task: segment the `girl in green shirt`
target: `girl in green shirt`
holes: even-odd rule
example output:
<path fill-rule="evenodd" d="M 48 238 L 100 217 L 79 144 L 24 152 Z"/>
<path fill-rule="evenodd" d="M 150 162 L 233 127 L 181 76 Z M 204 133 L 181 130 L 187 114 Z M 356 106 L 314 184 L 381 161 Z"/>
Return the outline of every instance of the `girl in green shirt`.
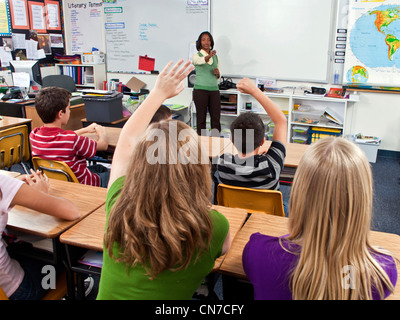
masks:
<path fill-rule="evenodd" d="M 182 121 L 166 120 L 148 125 L 154 114 L 163 101 L 180 93 L 183 89 L 183 81 L 191 70 L 190 61 L 183 63 L 182 59 L 171 70 L 172 61 L 167 65 L 158 77 L 154 88 L 146 99 L 130 118 L 122 130 L 113 158 L 106 202 L 107 220 L 104 241 L 103 266 L 100 281 L 98 299 L 190 299 L 202 280 L 213 268 L 215 259 L 226 252 L 230 245 L 229 224 L 223 215 L 210 209 L 211 181 L 208 155 L 202 150 L 196 133 Z"/>

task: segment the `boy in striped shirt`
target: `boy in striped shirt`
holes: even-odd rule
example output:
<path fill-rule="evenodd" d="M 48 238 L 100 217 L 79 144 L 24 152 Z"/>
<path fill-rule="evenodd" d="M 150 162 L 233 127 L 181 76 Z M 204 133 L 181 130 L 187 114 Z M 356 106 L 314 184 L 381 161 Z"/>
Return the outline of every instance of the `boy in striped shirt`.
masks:
<path fill-rule="evenodd" d="M 107 150 L 108 144 L 105 128 L 94 123 L 85 128 L 74 131 L 68 130 L 63 130 L 62 126 L 67 124 L 70 116 L 70 103 L 71 93 L 63 88 L 53 87 L 45 87 L 35 96 L 35 105 L 38 115 L 43 120 L 44 125 L 39 128 L 35 128 L 30 134 L 30 139 L 32 150 L 32 156 L 36 156 L 45 159 L 65 162 L 72 169 L 80 183 L 95 186 L 107 187 L 109 175 L 109 170 L 105 167 L 101 165 L 87 166 L 86 159 L 95 156 L 97 150 L 102 151 Z M 95 141 L 81 135 L 89 132 L 96 133 L 99 138 Z"/>
<path fill-rule="evenodd" d="M 279 190 L 279 177 L 284 165 L 284 160 L 286 153 L 285 147 L 287 136 L 287 121 L 285 116 L 277 105 L 268 97 L 249 79 L 245 78 L 237 83 L 237 88 L 240 92 L 250 94 L 260 103 L 275 125 L 271 146 L 267 152 L 259 154 L 260 147 L 265 141 L 265 128 L 261 118 L 257 114 L 249 112 L 242 114 L 232 122 L 231 128 L 231 139 L 233 143 L 238 151 L 237 155 L 227 154 L 221 155 L 217 163 L 217 170 L 219 177 L 219 181 L 226 184 L 240 187 Z"/>

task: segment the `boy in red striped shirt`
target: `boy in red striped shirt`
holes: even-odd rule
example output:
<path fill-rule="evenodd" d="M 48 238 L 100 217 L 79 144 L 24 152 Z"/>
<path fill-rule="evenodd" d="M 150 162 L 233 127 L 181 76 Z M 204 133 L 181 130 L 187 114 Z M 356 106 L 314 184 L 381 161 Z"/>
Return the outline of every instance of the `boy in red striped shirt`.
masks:
<path fill-rule="evenodd" d="M 74 131 L 62 129 L 62 126 L 67 124 L 70 116 L 70 103 L 71 93 L 64 89 L 56 87 L 45 87 L 35 96 L 35 105 L 38 115 L 43 120 L 44 125 L 39 128 L 35 128 L 30 134 L 30 138 L 32 150 L 32 156 L 37 156 L 44 159 L 62 161 L 66 163 L 72 170 L 75 174 L 80 183 L 95 186 L 107 187 L 109 175 L 109 170 L 105 167 L 101 165 L 87 166 L 86 159 L 95 156 L 97 150 L 102 151 L 108 149 L 108 143 L 105 128 L 94 123 L 85 128 Z M 81 135 L 89 132 L 96 133 L 99 138 L 97 142 L 91 139 Z"/>

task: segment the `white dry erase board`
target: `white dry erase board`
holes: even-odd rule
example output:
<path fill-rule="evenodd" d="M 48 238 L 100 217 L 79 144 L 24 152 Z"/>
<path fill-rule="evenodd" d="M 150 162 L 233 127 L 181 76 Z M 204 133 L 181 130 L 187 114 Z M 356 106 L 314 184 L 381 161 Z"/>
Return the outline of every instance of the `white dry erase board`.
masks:
<path fill-rule="evenodd" d="M 93 47 L 103 52 L 105 51 L 104 34 L 103 7 L 103 0 L 63 0 L 63 9 L 65 34 L 66 54 L 79 54 L 85 52 L 91 52 Z"/>
<path fill-rule="evenodd" d="M 320 82 L 327 82 L 329 73 L 331 45 L 331 38 L 335 13 L 335 0 L 309 0 L 305 1 L 293 0 L 230 0 L 229 4 L 223 0 L 211 0 L 211 29 L 215 42 L 215 48 L 219 57 L 222 75 L 255 77 L 259 76 L 285 80 Z"/>
<path fill-rule="evenodd" d="M 127 73 L 151 71 L 150 69 L 161 71 L 169 61 L 176 61 L 181 58 L 188 59 L 191 43 L 195 42 L 201 32 L 208 29 L 209 9 L 209 0 L 154 0 L 148 1 L 128 0 L 118 0 L 113 3 L 104 3 L 107 71 Z"/>

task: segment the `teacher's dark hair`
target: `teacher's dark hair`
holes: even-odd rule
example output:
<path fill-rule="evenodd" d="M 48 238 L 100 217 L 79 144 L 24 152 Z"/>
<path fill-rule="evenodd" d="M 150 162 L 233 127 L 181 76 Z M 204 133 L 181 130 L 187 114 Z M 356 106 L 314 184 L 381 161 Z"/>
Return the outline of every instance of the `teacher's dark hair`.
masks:
<path fill-rule="evenodd" d="M 198 38 L 196 42 L 196 48 L 199 52 L 201 49 L 201 37 L 206 34 L 207 35 L 210 37 L 211 41 L 211 49 L 215 48 L 214 47 L 214 41 L 212 36 L 210 32 L 206 31 L 205 31 L 201 33 Z"/>

